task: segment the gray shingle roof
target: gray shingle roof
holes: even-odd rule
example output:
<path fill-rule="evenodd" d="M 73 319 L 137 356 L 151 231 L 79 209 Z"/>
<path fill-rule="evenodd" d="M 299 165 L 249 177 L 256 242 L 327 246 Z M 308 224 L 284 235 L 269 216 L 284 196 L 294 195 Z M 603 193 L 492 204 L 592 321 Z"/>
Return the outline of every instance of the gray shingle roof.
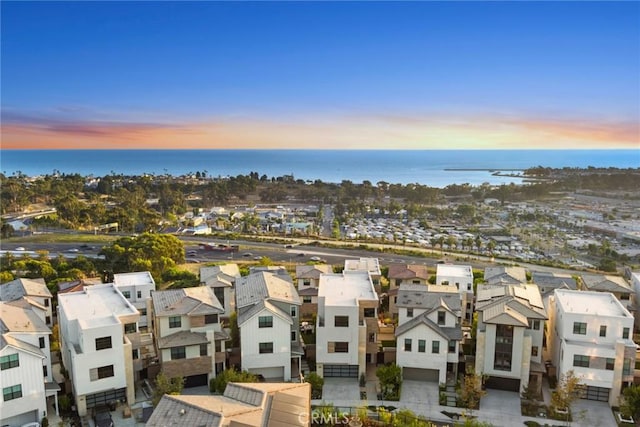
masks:
<path fill-rule="evenodd" d="M 562 275 L 554 273 L 548 272 L 532 272 L 532 282 L 536 284 L 540 287 L 543 287 L 547 289 L 564 288 L 569 289 L 576 290 L 577 288 L 576 280 L 569 275 Z"/>
<path fill-rule="evenodd" d="M 629 294 L 633 292 L 628 282 L 623 278 L 618 276 L 590 274 L 582 274 L 580 277 L 588 290 L 597 291 Z"/>
<path fill-rule="evenodd" d="M 433 330 L 448 340 L 462 340 L 462 332 L 459 324 L 455 327 L 441 327 L 427 317 L 427 312 L 415 317 L 409 321 L 404 323 L 396 328 L 395 335 L 397 337 L 414 328 L 419 325 L 425 325 Z"/>
<path fill-rule="evenodd" d="M 446 293 L 440 293 L 428 292 L 428 288 L 423 285 L 406 284 L 401 286 L 398 291 L 396 303 L 397 307 L 416 308 L 421 308 L 430 309 L 439 306 L 443 300 L 455 315 L 460 315 L 461 305 L 460 296 L 458 292 Z"/>
<path fill-rule="evenodd" d="M 152 291 L 152 300 L 156 316 L 169 316 L 199 314 L 203 315 L 210 314 L 219 314 L 225 312 L 211 288 L 204 286 L 199 287 L 158 291 Z"/>
<path fill-rule="evenodd" d="M 311 279 L 319 279 L 320 274 L 327 274 L 333 272 L 331 265 L 321 264 L 317 264 L 315 265 L 296 265 L 296 276 L 298 279 L 302 279 L 306 278 Z"/>
<path fill-rule="evenodd" d="M 158 339 L 158 348 L 168 348 L 175 347 L 196 345 L 203 344 L 207 344 L 208 342 L 207 338 L 205 333 L 201 333 L 186 331 L 180 331 L 175 333 Z"/>
<path fill-rule="evenodd" d="M 293 322 L 289 314 L 285 312 L 276 306 L 265 299 L 252 306 L 248 306 L 241 308 L 238 312 L 238 320 L 237 318 L 238 325 L 242 325 L 248 320 L 260 312 L 265 309 L 275 314 L 292 324 Z"/>
<path fill-rule="evenodd" d="M 487 323 L 523 325 L 524 326 L 528 324 L 528 319 L 547 319 L 546 312 L 538 286 L 534 284 L 522 284 L 520 285 L 479 285 L 476 301 L 476 310 L 483 312 L 483 322 Z"/>
<path fill-rule="evenodd" d="M 260 271 L 241 278 L 236 285 L 236 295 L 237 307 L 240 308 L 256 304 L 266 298 L 270 299 L 299 305 L 301 302 L 290 276 L 285 276 L 268 272 Z"/>
<path fill-rule="evenodd" d="M 485 268 L 484 279 L 488 284 L 512 284 L 525 283 L 527 282 L 525 269 L 521 267 L 506 267 L 500 266 L 498 267 L 489 267 Z"/>
<path fill-rule="evenodd" d="M 22 298 L 24 296 L 34 296 L 47 298 L 51 298 L 52 294 L 47 287 L 43 278 L 33 279 L 20 278 L 0 285 L 0 301 L 11 301 Z"/>

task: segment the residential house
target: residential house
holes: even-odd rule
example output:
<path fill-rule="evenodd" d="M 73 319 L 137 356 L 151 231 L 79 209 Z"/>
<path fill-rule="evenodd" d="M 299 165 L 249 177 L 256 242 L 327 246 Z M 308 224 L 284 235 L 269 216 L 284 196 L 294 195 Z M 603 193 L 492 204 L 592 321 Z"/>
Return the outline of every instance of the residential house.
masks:
<path fill-rule="evenodd" d="M 210 380 L 225 369 L 226 363 L 225 342 L 229 337 L 222 329 L 219 316 L 225 311 L 211 288 L 204 286 L 198 287 L 153 291 L 148 306 L 148 312 L 152 321 L 153 330 L 156 337 L 156 345 L 162 372 L 169 377 L 184 376 L 186 388 L 208 385 Z"/>
<path fill-rule="evenodd" d="M 0 402 L 0 425 L 20 425 L 32 422 L 38 422 L 47 415 L 47 398 L 54 397 L 57 410 L 57 393 L 60 389 L 54 381 L 51 366 L 50 339 L 51 332 L 49 328 L 25 299 L 11 302 L 0 302 L 0 387 L 3 393 L 3 398 Z"/>
<path fill-rule="evenodd" d="M 542 361 L 544 326 L 547 316 L 538 287 L 533 284 L 509 285 L 490 285 L 482 284 L 477 286 L 476 309 L 478 313 L 475 369 L 477 374 L 487 375 L 486 387 L 520 392 L 531 383 L 540 391 L 543 371 L 545 371 Z"/>
<path fill-rule="evenodd" d="M 53 327 L 52 306 L 52 296 L 43 278 L 33 279 L 20 278 L 0 285 L 0 301 L 12 301 L 19 300 L 23 298 L 36 309 L 36 313 L 43 319 L 47 326 Z"/>
<path fill-rule="evenodd" d="M 640 272 L 635 272 L 629 271 L 629 277 L 634 294 L 635 292 L 634 300 L 637 301 L 640 295 Z M 635 326 L 634 330 L 640 329 L 640 312 L 639 314 L 640 309 L 636 303 L 635 306 L 635 311 L 633 312 L 635 320 Z"/>
<path fill-rule="evenodd" d="M 429 292 L 426 286 L 419 284 L 402 284 L 398 292 L 398 299 L 399 321 L 395 334 L 397 338 L 396 355 L 396 364 L 403 368 L 403 379 L 428 381 L 440 383 L 445 383 L 448 379 L 455 382 L 458 370 L 460 343 L 462 336 L 460 320 L 461 314 L 461 300 L 458 292 Z"/>
<path fill-rule="evenodd" d="M 532 271 L 532 282 L 536 284 L 539 287 L 541 294 L 551 293 L 556 289 L 566 289 L 577 290 L 577 285 L 576 280 L 569 274 L 552 272 Z"/>
<path fill-rule="evenodd" d="M 228 319 L 235 310 L 235 289 L 237 281 L 240 277 L 240 271 L 238 265 L 233 263 L 223 265 L 200 268 L 200 283 L 211 288 L 224 309 L 222 316 L 223 319 Z"/>
<path fill-rule="evenodd" d="M 613 294 L 606 292 L 580 291 L 557 289 L 550 299 L 549 314 L 549 325 L 547 332 L 548 354 L 558 377 L 572 370 L 585 387 L 582 397 L 591 400 L 606 401 L 612 406 L 618 406 L 622 388 L 633 383 L 637 344 L 632 341 L 634 320 L 632 315 Z"/>
<path fill-rule="evenodd" d="M 447 286 L 453 287 L 459 293 L 461 300 L 461 312 L 462 320 L 468 324 L 471 324 L 473 315 L 474 289 L 474 279 L 471 266 L 467 265 L 441 264 L 437 264 L 436 277 L 436 285 Z"/>
<path fill-rule="evenodd" d="M 609 292 L 613 294 L 622 304 L 626 309 L 635 312 L 635 293 L 631 285 L 623 277 L 610 275 L 587 274 L 585 273 L 580 275 L 580 278 L 582 282 L 582 289 L 588 291 Z"/>
<path fill-rule="evenodd" d="M 494 267 L 485 267 L 484 280 L 486 284 L 493 285 L 515 285 L 527 282 L 526 271 L 523 267 L 511 267 L 498 266 Z"/>
<path fill-rule="evenodd" d="M 242 427 L 305 427 L 310 425 L 311 417 L 310 397 L 311 389 L 309 383 L 228 383 L 223 396 L 175 395 L 164 395 L 145 425 L 151 427 L 180 426 L 196 426 L 219 427 L 233 426 Z"/>
<path fill-rule="evenodd" d="M 290 276 L 266 271 L 258 271 L 241 278 L 236 286 L 236 305 L 238 313 L 238 326 L 240 330 L 241 348 L 241 363 L 242 369 L 262 376 L 266 379 L 285 381 L 300 377 L 301 357 L 304 353 L 301 341 L 299 315 L 301 302 Z"/>
<path fill-rule="evenodd" d="M 302 300 L 302 303 L 300 313 L 301 318 L 309 317 L 316 313 L 317 313 L 317 306 L 319 279 L 321 274 L 327 274 L 333 272 L 331 265 L 321 264 L 315 264 L 313 265 L 296 265 L 296 275 L 298 294 Z"/>
<path fill-rule="evenodd" d="M 151 292 L 156 289 L 156 284 L 150 272 L 146 271 L 142 272 L 118 273 L 113 275 L 113 281 L 115 285 L 121 292 L 126 299 L 135 307 L 140 311 L 140 319 L 137 325 L 144 330 L 148 328 L 147 307 L 147 301 L 151 296 Z"/>
<path fill-rule="evenodd" d="M 362 374 L 366 374 L 366 363 L 375 363 L 378 350 L 377 336 L 378 328 L 377 311 L 379 303 L 377 294 L 368 271 L 360 270 L 345 270 L 340 274 L 323 274 L 320 278 L 318 297 L 318 312 L 316 324 L 316 372 L 323 377 L 345 377 L 358 378 Z"/>
<path fill-rule="evenodd" d="M 95 406 L 117 401 L 126 402 L 130 404 L 135 403 L 134 370 L 134 359 L 140 358 L 138 323 L 141 314 L 122 294 L 113 283 L 85 287 L 83 291 L 66 293 L 58 296 L 58 313 L 61 355 L 63 364 L 69 374 L 76 406 L 79 416 L 87 415 Z"/>
<path fill-rule="evenodd" d="M 365 271 L 369 274 L 375 290 L 378 292 L 380 291 L 380 280 L 382 276 L 381 272 L 378 258 L 372 258 L 362 257 L 358 259 L 345 259 L 344 271 L 352 272 L 355 271 Z"/>
<path fill-rule="evenodd" d="M 388 268 L 389 290 L 387 294 L 389 305 L 389 314 L 392 319 L 396 319 L 398 316 L 398 309 L 396 305 L 398 290 L 402 284 L 417 284 L 426 285 L 428 282 L 429 274 L 426 266 L 415 264 L 390 264 Z"/>

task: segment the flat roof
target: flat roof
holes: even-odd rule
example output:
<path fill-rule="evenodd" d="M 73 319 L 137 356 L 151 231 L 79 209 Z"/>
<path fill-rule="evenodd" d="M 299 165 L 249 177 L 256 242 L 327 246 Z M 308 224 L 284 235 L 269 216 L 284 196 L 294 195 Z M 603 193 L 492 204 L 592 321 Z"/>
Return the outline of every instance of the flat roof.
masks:
<path fill-rule="evenodd" d="M 105 318 L 133 315 L 139 315 L 138 311 L 122 294 L 114 284 L 102 284 L 86 287 L 81 292 L 72 292 L 58 295 L 59 305 L 64 311 L 68 320 L 78 319 L 83 320 L 83 324 L 89 326 L 96 326 L 105 324 Z"/>
<path fill-rule="evenodd" d="M 344 269 L 346 271 L 368 271 L 372 275 L 381 275 L 381 272 L 378 258 L 372 258 L 362 257 L 357 260 L 351 259 L 346 259 Z"/>
<path fill-rule="evenodd" d="M 122 286 L 153 285 L 155 288 L 155 282 L 150 272 L 148 270 L 143 272 L 120 273 L 114 274 L 114 284 L 119 287 Z"/>
<path fill-rule="evenodd" d="M 562 307 L 563 311 L 567 313 L 582 314 L 617 317 L 631 317 L 631 315 L 622 305 L 615 296 L 608 292 L 586 291 L 578 291 L 562 289 L 556 289 L 554 292 L 556 299 L 556 303 Z"/>
<path fill-rule="evenodd" d="M 473 274 L 471 266 L 467 265 L 443 264 L 437 264 L 437 276 L 462 277 L 469 278 L 473 279 Z"/>
<path fill-rule="evenodd" d="M 325 297 L 325 304 L 335 306 L 352 306 L 357 305 L 357 300 L 365 300 L 378 301 L 378 296 L 374 288 L 368 272 L 364 271 L 353 271 L 345 274 L 323 274 L 320 276 L 318 293 L 318 297 Z"/>

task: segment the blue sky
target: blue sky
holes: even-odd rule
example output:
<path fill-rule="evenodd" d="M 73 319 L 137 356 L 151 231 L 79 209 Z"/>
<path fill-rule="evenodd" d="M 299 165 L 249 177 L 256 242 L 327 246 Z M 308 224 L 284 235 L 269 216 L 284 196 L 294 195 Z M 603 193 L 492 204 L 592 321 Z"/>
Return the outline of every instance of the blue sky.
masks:
<path fill-rule="evenodd" d="M 640 2 L 10 2 L 2 1 L 2 88 L 3 147 L 76 148 L 90 142 L 104 147 L 285 148 L 298 147 L 397 148 L 500 148 L 563 144 L 558 148 L 639 147 L 640 93 Z"/>

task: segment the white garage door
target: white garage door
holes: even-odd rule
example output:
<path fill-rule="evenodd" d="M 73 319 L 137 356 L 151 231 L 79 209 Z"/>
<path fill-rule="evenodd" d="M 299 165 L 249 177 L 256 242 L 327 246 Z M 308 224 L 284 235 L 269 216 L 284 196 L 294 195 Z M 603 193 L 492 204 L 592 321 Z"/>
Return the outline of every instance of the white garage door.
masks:
<path fill-rule="evenodd" d="M 439 370 L 433 369 L 413 368 L 409 368 L 405 367 L 403 370 L 403 379 L 407 380 L 411 380 L 433 382 L 439 382 Z"/>

